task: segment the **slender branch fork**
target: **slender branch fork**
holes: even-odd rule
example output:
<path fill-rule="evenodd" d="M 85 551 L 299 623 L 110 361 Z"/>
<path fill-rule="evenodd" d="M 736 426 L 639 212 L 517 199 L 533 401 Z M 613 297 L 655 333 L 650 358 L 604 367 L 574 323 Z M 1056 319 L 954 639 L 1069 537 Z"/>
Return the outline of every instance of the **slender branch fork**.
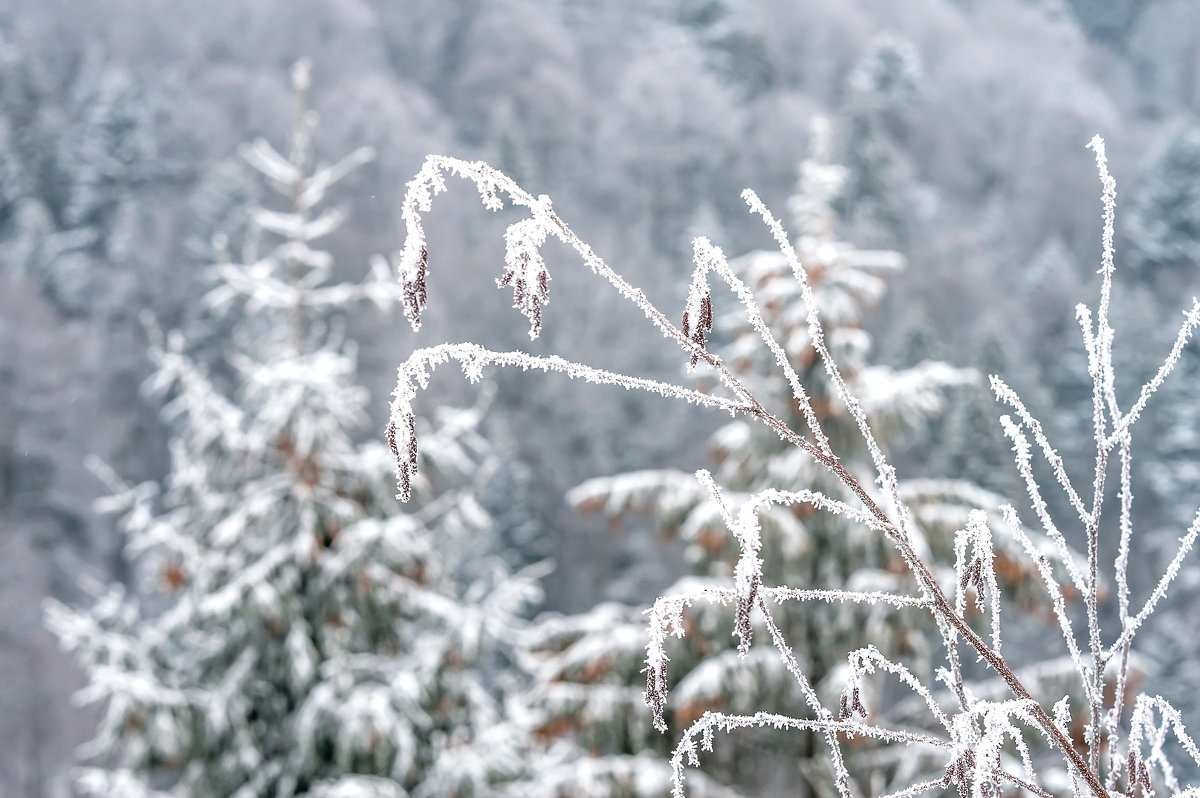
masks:
<path fill-rule="evenodd" d="M 1073 745 L 1060 718 L 1057 723 L 1036 700 L 999 652 L 998 606 L 994 608 L 992 645 L 966 622 L 964 608 L 949 599 L 911 541 L 912 523 L 894 472 L 877 443 L 863 411 L 826 346 L 817 304 L 804 268 L 783 228 L 751 190 L 742 194 L 751 211 L 762 217 L 801 286 L 811 341 L 838 396 L 853 417 L 869 449 L 883 492 L 883 505 L 840 461 L 822 430 L 798 375 L 758 310 L 753 295 L 728 264 L 721 251 L 704 239 L 695 240 L 695 271 L 680 328 L 582 241 L 554 210 L 548 197 L 531 195 L 504 174 L 483 163 L 431 155 L 409 185 L 402 211 L 407 233 L 404 248 L 394 260 L 403 286 L 405 313 L 415 330 L 419 327 L 427 296 L 428 251 L 420 215 L 430 210 L 433 196 L 446 190 L 444 173 L 474 182 L 486 208 L 501 210 L 504 195 L 531 216 L 508 227 L 505 271 L 497 283 L 514 289 L 514 306 L 529 318 L 531 339 L 539 333 L 550 280 L 539 250 L 551 234 L 574 250 L 589 268 L 637 306 L 662 335 L 678 344 L 694 365 L 703 360 L 734 398 L 730 399 L 666 382 L 631 377 L 555 357 L 540 357 L 522 352 L 496 352 L 471 344 L 443 345 L 416 350 L 400 367 L 386 434 L 397 462 L 400 497 L 407 500 L 418 457 L 412 401 L 435 367 L 454 359 L 472 382 L 480 378 L 483 366 L 496 365 L 564 372 L 573 378 L 647 391 L 756 418 L 786 443 L 799 447 L 837 478 L 862 503 L 862 511 L 811 491 L 760 498 L 759 502 L 809 502 L 819 509 L 846 514 L 887 536 L 920 589 L 921 598 L 877 595 L 864 599 L 927 607 L 942 630 L 953 673 L 949 678 L 964 711 L 968 709 L 956 647 L 960 635 L 1000 677 L 1015 698 L 1005 712 L 1039 729 L 1093 795 L 1109 798 L 1121 766 L 1116 751 L 1130 647 L 1137 629 L 1162 598 L 1200 531 L 1200 515 L 1182 540 L 1178 552 L 1142 610 L 1131 617 L 1125 572 L 1131 532 L 1130 431 L 1151 395 L 1174 366 L 1200 319 L 1200 303 L 1194 301 L 1167 359 L 1127 413 L 1121 413 L 1116 400 L 1111 350 L 1114 335 L 1108 317 L 1114 267 L 1112 246 L 1116 186 L 1107 169 L 1102 139 L 1091 141 L 1103 187 L 1104 218 L 1101 295 L 1094 329 L 1086 306 L 1078 309 L 1093 380 L 1093 421 L 1097 454 L 1090 509 L 1084 504 L 1042 428 L 1011 389 L 993 377 L 997 398 L 1014 409 L 1019 420 L 1003 419 L 1036 513 L 1085 601 L 1091 668 L 1080 659 L 1060 589 L 1043 554 L 1037 553 L 1009 506 L 1004 512 L 1038 566 L 1090 703 L 1087 757 Z M 715 273 L 734 293 L 788 381 L 809 430 L 800 434 L 770 410 L 704 343 L 713 320 L 707 274 Z M 791 591 L 761 586 L 761 571 L 740 563 L 737 589 L 701 598 L 738 604 L 740 649 L 749 645 L 749 611 L 758 606 L 784 662 L 802 688 L 817 720 L 757 718 L 777 725 L 823 732 L 830 746 L 839 792 L 850 798 L 848 779 L 836 735 L 857 732 L 885 740 L 902 739 L 904 734 L 837 720 L 822 706 L 771 617 L 766 600 L 865 600 L 835 591 Z M 1101 643 L 1098 607 L 1098 538 L 1108 456 L 1119 449 L 1121 468 L 1121 541 L 1116 567 L 1123 632 L 1109 648 Z M 1049 515 L 1032 472 L 1025 429 L 1033 435 L 1084 526 L 1087 543 L 1087 570 L 1079 573 L 1065 539 Z M 648 647 L 646 698 L 663 730 L 666 656 L 653 639 Z M 722 513 L 742 544 L 743 560 L 761 566 L 753 510 L 736 519 L 721 505 Z M 694 596 L 675 601 L 660 599 L 652 613 L 662 632 L 683 633 L 669 618 Z M 1104 713 L 1102 677 L 1111 658 L 1120 655 L 1115 707 Z M 712 729 L 745 726 L 750 720 L 710 713 L 698 728 L 709 740 Z M 861 668 L 884 667 L 914 688 L 917 683 L 902 667 L 859 651 Z M 1045 791 L 1026 781 L 982 763 L 971 767 L 1044 796 Z M 676 795 L 682 795 L 681 757 L 695 758 L 691 730 L 676 751 Z M 948 768 L 946 779 L 925 784 L 928 789 L 963 777 L 969 759 L 959 759 Z M 1110 744 L 1107 785 L 1100 780 L 1101 724 Z M 958 737 L 931 695 L 922 687 L 919 691 L 953 739 Z M 1129 778 L 1132 784 L 1142 761 L 1132 758 L 1140 743 L 1131 736 Z M 919 742 L 952 747 L 954 742 L 921 736 Z M 1031 771 L 1025 746 L 1014 730 L 1011 734 Z M 720 493 L 702 473 L 717 500 Z M 917 794 L 919 784 L 901 794 Z"/>

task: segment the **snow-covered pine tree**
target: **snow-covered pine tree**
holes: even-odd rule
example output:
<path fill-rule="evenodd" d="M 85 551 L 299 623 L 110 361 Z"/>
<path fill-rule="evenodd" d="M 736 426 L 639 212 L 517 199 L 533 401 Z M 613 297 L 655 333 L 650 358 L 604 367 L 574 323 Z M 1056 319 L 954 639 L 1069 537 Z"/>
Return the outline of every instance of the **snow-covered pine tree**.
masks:
<path fill-rule="evenodd" d="M 114 491 L 105 507 L 120 513 L 128 554 L 136 560 L 144 593 L 139 601 L 110 586 L 88 610 L 50 604 L 48 624 L 78 656 L 89 680 L 80 697 L 106 705 L 80 784 L 94 793 L 123 798 L 163 794 L 200 798 L 323 796 L 327 798 L 438 798 L 488 795 L 521 769 L 526 732 L 519 713 L 506 709 L 520 683 L 510 675 L 521 610 L 539 594 L 531 574 L 514 574 L 489 552 L 490 520 L 472 499 L 466 474 L 485 467 L 492 454 L 478 431 L 479 409 L 441 412 L 436 427 L 426 430 L 428 477 L 415 486 L 419 504 L 403 514 L 394 500 L 390 454 L 382 443 L 357 444 L 353 436 L 365 420 L 366 392 L 355 384 L 355 348 L 343 339 L 339 317 L 364 299 L 385 306 L 397 295 L 383 268 L 361 283 L 331 281 L 332 258 L 313 244 L 338 226 L 343 213 L 319 208 L 328 187 L 371 156 L 364 149 L 333 165 L 311 165 L 314 116 L 305 105 L 310 66 L 302 61 L 292 70 L 298 103 L 287 157 L 259 139 L 242 153 L 286 202 L 284 210 L 254 209 L 265 251 L 219 265 L 209 302 L 235 315 L 231 389 L 225 392 L 190 360 L 182 335 L 152 333 L 153 392 L 170 397 L 163 413 L 172 427 L 171 470 L 164 485 L 126 486 L 108 472 Z"/>

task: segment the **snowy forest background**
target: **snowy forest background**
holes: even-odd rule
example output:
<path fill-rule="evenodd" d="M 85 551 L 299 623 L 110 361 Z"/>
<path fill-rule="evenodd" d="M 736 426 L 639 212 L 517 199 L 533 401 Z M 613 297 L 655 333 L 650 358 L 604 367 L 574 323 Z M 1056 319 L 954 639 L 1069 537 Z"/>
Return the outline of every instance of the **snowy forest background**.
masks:
<path fill-rule="evenodd" d="M 237 148 L 261 136 L 286 153 L 294 99 L 288 73 L 298 57 L 312 58 L 316 158 L 331 161 L 367 145 L 376 155 L 329 192 L 348 217 L 325 241 L 337 278 L 361 279 L 372 256 L 401 246 L 400 198 L 427 152 L 488 160 L 536 193 L 546 193 L 591 246 L 655 300 L 674 308 L 688 288 L 692 237 L 703 233 L 732 255 L 762 247 L 762 231 L 738 198 L 749 185 L 773 208 L 786 209 L 818 115 L 830 119 L 830 158 L 847 168 L 834 207 L 841 238 L 863 248 L 899 251 L 907 264 L 861 318 L 874 341 L 869 361 L 902 369 L 930 359 L 1004 375 L 1062 443 L 1067 462 L 1088 462 L 1087 372 L 1071 308 L 1091 293 L 1100 252 L 1094 172 L 1083 144 L 1103 133 L 1119 194 L 1117 330 L 1139 346 L 1117 351 L 1131 390 L 1152 374 L 1175 332 L 1180 299 L 1198 292 L 1200 245 L 1200 5 L 1186 0 L 956 0 L 813 2 L 802 0 L 432 0 L 201 4 L 151 0 L 6 0 L 0 7 L 0 740 L 0 796 L 70 796 L 74 748 L 91 736 L 99 714 L 69 700 L 84 678 L 43 623 L 44 600 L 86 604 L 89 580 L 141 589 L 114 519 L 92 509 L 109 488 L 83 465 L 94 454 L 128 482 L 162 481 L 170 466 L 160 398 L 141 390 L 153 368 L 143 310 L 185 335 L 192 358 L 221 377 L 235 324 L 199 300 L 213 285 L 214 240 L 241 241 L 264 188 Z M 683 545 L 648 517 L 595 518 L 564 502 L 567 491 L 594 477 L 667 466 L 689 471 L 712 463 L 706 442 L 723 420 L 628 393 L 501 372 L 479 428 L 504 465 L 477 489 L 510 570 L 550 559 L 541 603 L 521 612 L 583 613 L 605 600 L 640 609 L 689 568 Z M 396 363 L 418 344 L 483 339 L 495 350 L 527 345 L 526 327 L 488 283 L 502 252 L 503 220 L 481 219 L 471 191 L 445 196 L 428 225 L 438 244 L 440 290 L 419 335 L 410 332 L 397 306 L 387 315 L 365 305 L 342 316 L 357 347 L 357 379 L 370 395 L 359 443 L 379 438 Z M 1144 586 L 1195 511 L 1200 479 L 1200 355 L 1192 348 L 1159 400 L 1135 477 L 1141 538 L 1130 577 Z M 943 413 L 921 417 L 891 448 L 905 477 L 961 477 L 1014 497 L 1022 491 L 985 381 L 953 387 Z M 648 345 L 635 311 L 568 270 L 559 270 L 537 350 L 634 373 L 678 376 L 678 352 Z M 1183 598 L 1158 620 L 1153 670 L 1195 712 L 1197 646 Z M 426 406 L 473 406 L 479 391 L 439 379 Z"/>

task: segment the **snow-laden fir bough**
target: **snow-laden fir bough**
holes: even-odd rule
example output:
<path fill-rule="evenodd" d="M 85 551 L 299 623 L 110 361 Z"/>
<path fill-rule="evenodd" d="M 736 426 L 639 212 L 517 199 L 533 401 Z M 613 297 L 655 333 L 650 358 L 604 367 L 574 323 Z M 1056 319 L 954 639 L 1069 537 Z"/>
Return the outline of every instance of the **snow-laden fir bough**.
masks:
<path fill-rule="evenodd" d="M 808 336 L 840 403 L 853 420 L 873 462 L 875 485 L 856 478 L 843 464 L 817 419 L 812 400 L 759 312 L 753 294 L 729 267 L 721 251 L 702 238 L 695 241 L 696 266 L 679 327 L 578 238 L 544 195 L 535 197 L 487 164 L 431 155 L 409 185 L 403 208 L 408 239 L 395 260 L 409 320 L 416 328 L 426 305 L 430 256 L 421 221 L 450 174 L 474 182 L 487 209 L 500 210 L 506 202 L 528 209 L 529 217 L 508 227 L 506 265 L 498 284 L 514 288 L 514 305 L 529 319 L 531 338 L 538 335 L 550 279 L 539 247 L 553 237 L 575 250 L 586 266 L 636 305 L 662 335 L 680 345 L 689 366 L 706 364 L 721 386 L 720 392 L 696 390 L 669 382 L 637 378 L 553 357 L 491 351 L 471 343 L 418 349 L 400 367 L 387 433 L 397 460 L 400 495 L 407 499 L 417 464 L 413 401 L 434 366 L 455 359 L 472 382 L 491 364 L 560 371 L 573 378 L 651 392 L 749 417 L 820 464 L 854 496 L 857 506 L 798 485 L 751 495 L 741 508 L 725 508 L 720 490 L 705 471 L 699 475 L 741 548 L 731 586 L 660 598 L 649 612 L 645 697 L 657 727 L 666 731 L 667 637 L 685 635 L 684 609 L 695 603 L 733 604 L 739 653 L 746 655 L 752 643 L 751 614 L 757 612 L 779 657 L 806 698 L 807 716 L 706 712 L 684 731 L 674 753 L 674 794 L 684 796 L 685 764 L 698 765 L 700 751 L 713 749 L 715 732 L 757 727 L 809 730 L 824 736 L 837 791 L 846 798 L 854 793 L 841 746 L 856 737 L 923 747 L 941 759 L 941 772 L 891 792 L 893 798 L 953 787 L 963 796 L 998 795 L 1014 787 L 1045 797 L 1068 788 L 1075 796 L 1147 795 L 1162 788 L 1180 796 L 1199 789 L 1180 784 L 1171 763 L 1180 753 L 1200 767 L 1200 754 L 1177 711 L 1153 693 L 1137 694 L 1127 708 L 1131 651 L 1136 635 L 1171 585 L 1200 531 L 1198 514 L 1154 589 L 1135 612 L 1126 574 L 1132 537 L 1132 429 L 1200 323 L 1200 304 L 1193 300 L 1170 352 L 1127 410 L 1117 402 L 1112 354 L 1115 334 L 1109 322 L 1114 270 L 1115 183 L 1108 172 L 1102 139 L 1091 141 L 1102 185 L 1103 221 L 1100 299 L 1096 310 L 1077 308 L 1092 382 L 1092 425 L 1096 456 L 1090 498 L 1079 494 L 1041 424 L 1001 379 L 991 378 L 996 398 L 1013 413 L 1002 418 L 1034 516 L 1051 548 L 1047 554 L 1008 503 L 998 519 L 974 512 L 956 539 L 953 578 L 938 578 L 946 570 L 922 548 L 896 475 L 827 344 L 821 314 L 805 269 L 783 227 L 751 190 L 742 195 L 751 211 L 760 216 L 787 261 L 804 298 Z M 938 670 L 938 685 L 923 684 L 909 669 L 870 646 L 850 653 L 847 682 L 836 709 L 823 704 L 772 616 L 779 601 L 849 601 L 925 610 L 941 631 L 946 667 Z M 806 502 L 817 511 L 842 515 L 886 538 L 913 579 L 915 593 L 899 595 L 766 584 L 756 514 L 764 505 Z M 1044 707 L 1002 653 L 1001 607 L 992 534 L 1004 525 L 1023 547 L 1046 590 L 1085 704 L 1083 744 L 1072 738 L 1070 695 Z M 782 372 L 807 425 L 798 431 L 773 414 L 736 372 L 706 347 L 712 321 L 711 274 L 723 281 L 744 306 L 750 323 Z M 1099 539 L 1110 457 L 1119 467 L 1118 556 L 1112 567 L 1121 624 L 1107 643 L 1101 628 Z M 862 704 L 864 678 L 886 673 L 923 704 L 928 714 L 923 728 L 891 727 Z M 1080 563 L 1050 513 L 1033 469 L 1032 437 L 1076 514 L 1087 557 Z M 999 681 L 993 689 L 967 682 L 959 657 L 965 644 Z M 1062 765 L 1056 770 L 1030 750 L 1025 731 L 1037 732 Z M 970 591 L 990 630 L 986 638 L 975 630 L 967 612 Z M 1083 646 L 1066 600 L 1068 590 L 1082 598 Z"/>

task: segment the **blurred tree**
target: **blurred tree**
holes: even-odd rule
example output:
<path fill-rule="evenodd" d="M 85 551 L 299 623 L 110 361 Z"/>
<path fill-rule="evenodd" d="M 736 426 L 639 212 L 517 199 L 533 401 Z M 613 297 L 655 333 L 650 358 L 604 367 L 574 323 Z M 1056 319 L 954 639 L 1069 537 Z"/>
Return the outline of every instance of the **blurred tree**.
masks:
<path fill-rule="evenodd" d="M 701 197 L 709 196 L 715 176 L 708 165 L 715 152 L 729 152 L 738 135 L 732 110 L 736 103 L 736 95 L 705 64 L 705 52 L 693 41 L 669 39 L 644 52 L 637 53 L 624 70 L 615 101 L 624 111 L 620 117 L 603 117 L 599 131 L 601 149 L 609 153 L 625 184 L 634 183 L 640 188 L 631 199 L 638 204 L 638 238 L 649 241 L 653 252 L 682 255 L 671 251 L 677 246 Z M 631 138 L 641 143 L 636 149 L 626 146 Z"/>
<path fill-rule="evenodd" d="M 19 202 L 23 199 L 27 189 L 25 183 L 21 162 L 12 145 L 10 128 L 4 123 L 0 128 L 0 226 L 4 226 L 12 217 Z"/>
<path fill-rule="evenodd" d="M 53 161 L 54 138 L 51 127 L 54 111 L 51 92 L 34 59 L 28 57 L 25 51 L 0 31 L 0 126 L 3 130 L 0 161 L 5 161 L 4 169 L 18 188 L 15 192 L 10 191 L 8 200 L 15 196 L 36 196 L 45 182 Z"/>
<path fill-rule="evenodd" d="M 391 457 L 383 443 L 355 444 L 351 434 L 365 419 L 366 391 L 355 385 L 355 347 L 344 342 L 337 314 L 366 299 L 385 306 L 396 299 L 392 282 L 380 267 L 363 283 L 328 283 L 333 259 L 311 244 L 336 228 L 343 214 L 317 208 L 330 185 L 371 156 L 364 149 L 331 166 L 311 167 L 313 115 L 305 105 L 310 71 L 303 61 L 292 70 L 298 102 L 287 158 L 261 139 L 243 150 L 247 159 L 288 202 L 284 211 L 254 209 L 254 224 L 278 244 L 217 265 L 218 286 L 207 298 L 213 306 L 241 313 L 233 328 L 233 394 L 222 393 L 188 357 L 182 335 L 152 332 L 153 390 L 171 396 L 163 414 L 173 427 L 170 471 L 159 498 L 156 485 L 127 486 L 106 471 L 115 493 L 104 506 L 119 513 L 146 595 L 140 604 L 113 587 L 86 611 L 51 602 L 48 625 L 78 657 L 89 677 L 82 698 L 105 703 L 103 720 L 87 752 L 97 764 L 80 778 L 83 789 L 120 798 L 157 795 L 160 788 L 193 798 L 312 796 L 382 798 L 486 795 L 520 771 L 527 734 L 508 708 L 520 683 L 512 670 L 522 608 L 540 595 L 530 571 L 515 576 L 496 554 L 493 524 L 464 486 L 464 478 L 493 457 L 478 431 L 479 410 L 444 410 L 427 440 L 429 479 L 416 487 L 424 498 L 416 511 L 401 515 L 392 496 Z"/>
<path fill-rule="evenodd" d="M 923 77 L 918 51 L 909 41 L 890 35 L 880 35 L 871 42 L 866 53 L 849 78 L 845 134 L 842 159 L 846 166 L 846 175 L 840 195 L 835 200 L 836 211 L 847 221 L 861 223 L 895 241 L 904 242 L 907 237 L 911 211 L 906 200 L 907 191 L 895 169 L 897 143 L 903 143 L 908 133 L 908 117 L 919 98 Z"/>
<path fill-rule="evenodd" d="M 71 227 L 102 225 L 123 196 L 149 180 L 167 166 L 161 151 L 162 141 L 155 129 L 154 94 L 120 71 L 88 68 L 76 86 L 69 104 L 70 122 L 65 135 L 58 141 L 57 166 L 60 185 L 56 194 L 63 223 Z"/>
<path fill-rule="evenodd" d="M 210 263 L 213 253 L 242 252 L 252 245 L 247 237 L 255 233 L 252 209 L 261 202 L 263 192 L 253 172 L 243 159 L 230 157 L 218 161 L 203 170 L 189 197 L 184 246 L 188 255 L 200 263 Z"/>
<path fill-rule="evenodd" d="M 1081 29 L 1091 38 L 1121 48 L 1134 29 L 1138 20 L 1148 8 L 1156 4 L 1155 0 L 1066 0 L 1075 15 Z"/>
<path fill-rule="evenodd" d="M 1161 390 L 1164 394 L 1156 420 L 1161 442 L 1155 457 L 1147 466 L 1147 474 L 1152 491 L 1162 511 L 1162 519 L 1175 530 L 1190 523 L 1195 513 L 1195 497 L 1200 487 L 1200 402 L 1196 401 L 1200 393 L 1200 357 L 1194 349 L 1186 349 L 1170 380 Z M 1171 538 L 1177 537 L 1173 531 Z"/>
<path fill-rule="evenodd" d="M 946 415 L 945 421 L 926 443 L 932 459 L 931 468 L 933 474 L 969 481 L 1003 496 L 1019 495 L 1019 476 L 1003 466 L 1011 456 L 1011 445 L 1005 437 L 999 419 L 1004 411 L 987 387 L 981 384 L 966 387 Z M 986 374 L 1004 375 L 1006 382 L 1021 371 L 1007 369 L 1012 360 L 1002 340 L 992 336 L 983 346 L 980 370 Z"/>
<path fill-rule="evenodd" d="M 95 494 L 85 481 L 78 446 L 98 425 L 96 415 L 77 400 L 89 392 L 96 378 L 89 343 L 79 330 L 66 327 L 29 281 L 0 271 L 0 607 L 5 608 L 0 621 L 0 735 L 8 742 L 0 751 L 0 794 L 45 798 L 64 794 L 66 775 L 60 764 L 84 738 L 78 730 L 88 723 L 88 715 L 72 706 L 67 690 L 79 681 L 79 675 L 40 622 L 40 605 L 48 595 L 75 596 L 75 578 L 84 562 L 101 559 L 107 553 L 89 538 L 89 501 Z M 86 486 L 71 491 L 69 485 Z"/>
<path fill-rule="evenodd" d="M 1144 272 L 1145 276 L 1170 292 L 1182 286 L 1191 287 L 1200 282 L 1200 128 L 1188 127 L 1177 132 L 1159 154 L 1133 197 L 1127 232 L 1133 251 L 1136 267 Z"/>
<path fill-rule="evenodd" d="M 761 21 L 755 17 L 762 10 L 743 0 L 704 0 L 700 2 L 681 2 L 674 0 L 664 5 L 675 22 L 695 38 L 704 51 L 711 69 L 747 97 L 754 97 L 770 90 L 777 79 L 776 68 L 771 62 L 760 33 Z"/>

